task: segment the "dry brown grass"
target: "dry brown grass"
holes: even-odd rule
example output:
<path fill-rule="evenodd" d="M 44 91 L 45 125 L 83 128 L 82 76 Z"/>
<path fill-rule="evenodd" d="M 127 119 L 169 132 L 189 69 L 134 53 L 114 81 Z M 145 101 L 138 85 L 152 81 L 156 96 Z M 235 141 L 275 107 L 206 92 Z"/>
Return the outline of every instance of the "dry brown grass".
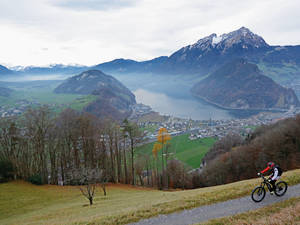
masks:
<path fill-rule="evenodd" d="M 278 203 L 256 210 L 245 213 L 240 214 L 233 216 L 217 219 L 212 220 L 204 224 L 207 225 L 299 225 L 300 223 L 300 201 L 299 203 L 300 198 L 293 198 L 279 203 Z"/>
<path fill-rule="evenodd" d="M 260 179 L 252 179 L 225 185 L 184 191 L 166 192 L 145 188 L 134 187 L 126 185 L 108 185 L 107 189 L 108 195 L 104 197 L 99 186 L 94 205 L 88 207 L 88 202 L 80 193 L 77 187 L 63 187 L 47 185 L 43 186 L 36 186 L 23 182 L 13 182 L 4 184 L 0 184 L 0 224 L 57 224 L 124 224 L 136 221 L 140 219 L 155 216 L 159 214 L 166 214 L 203 205 L 211 204 L 248 195 L 250 194 L 252 189 L 259 184 Z M 283 179 L 287 181 L 290 185 L 300 183 L 300 170 L 286 172 Z"/>
<path fill-rule="evenodd" d="M 296 205 L 288 207 L 283 209 L 279 212 L 269 216 L 269 217 L 259 219 L 259 220 L 251 224 L 263 225 L 267 224 L 280 225 L 285 225 L 289 224 L 291 225 L 300 224 L 300 203 L 297 203 Z M 298 201 L 300 200 L 299 198 Z"/>

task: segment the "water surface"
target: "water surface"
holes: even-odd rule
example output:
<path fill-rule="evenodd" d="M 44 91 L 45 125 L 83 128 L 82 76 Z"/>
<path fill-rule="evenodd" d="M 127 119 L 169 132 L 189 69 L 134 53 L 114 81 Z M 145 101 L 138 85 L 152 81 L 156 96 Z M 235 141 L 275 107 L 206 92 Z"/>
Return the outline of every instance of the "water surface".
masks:
<path fill-rule="evenodd" d="M 222 119 L 231 119 L 235 117 L 229 113 L 231 112 L 226 110 L 218 108 L 202 101 L 200 101 L 192 97 L 188 98 L 176 98 L 169 95 L 163 94 L 165 93 L 152 92 L 148 90 L 142 89 L 138 89 L 134 91 L 136 98 L 136 102 L 141 103 L 151 106 L 153 110 L 158 112 L 164 115 L 169 115 L 177 117 L 189 119 L 190 118 L 195 120 Z"/>

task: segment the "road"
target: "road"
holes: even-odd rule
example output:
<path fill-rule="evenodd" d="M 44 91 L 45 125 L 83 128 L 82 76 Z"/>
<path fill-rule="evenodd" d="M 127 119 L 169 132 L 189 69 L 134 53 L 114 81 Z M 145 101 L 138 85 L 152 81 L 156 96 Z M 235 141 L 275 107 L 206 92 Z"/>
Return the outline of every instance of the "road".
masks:
<path fill-rule="evenodd" d="M 161 215 L 148 219 L 142 220 L 136 223 L 133 223 L 130 225 L 186 225 L 193 224 L 206 221 L 211 219 L 229 216 L 260 208 L 269 205 L 294 197 L 300 197 L 300 184 L 293 186 L 289 187 L 286 194 L 282 197 L 272 196 L 267 191 L 265 199 L 259 203 L 254 203 L 251 199 L 250 195 L 242 198 L 230 200 L 228 201 L 210 205 L 198 207 L 193 209 L 183 211 L 165 215 Z"/>

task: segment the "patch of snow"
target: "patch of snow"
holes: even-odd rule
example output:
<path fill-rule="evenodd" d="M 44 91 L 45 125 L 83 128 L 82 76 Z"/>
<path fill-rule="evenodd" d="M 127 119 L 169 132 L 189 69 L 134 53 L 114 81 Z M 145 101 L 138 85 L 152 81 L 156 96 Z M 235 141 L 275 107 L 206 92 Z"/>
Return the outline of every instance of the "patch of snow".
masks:
<path fill-rule="evenodd" d="M 248 32 L 245 30 L 243 30 L 242 33 L 243 37 L 244 35 L 245 37 Z"/>
<path fill-rule="evenodd" d="M 221 36 L 214 36 L 212 40 L 212 45 L 216 45 L 222 41 L 223 39 L 223 37 Z"/>
<path fill-rule="evenodd" d="M 26 67 L 24 66 L 14 66 L 12 67 L 8 66 L 3 63 L 0 63 L 5 66 L 9 69 L 11 69 L 17 71 L 24 71 Z"/>

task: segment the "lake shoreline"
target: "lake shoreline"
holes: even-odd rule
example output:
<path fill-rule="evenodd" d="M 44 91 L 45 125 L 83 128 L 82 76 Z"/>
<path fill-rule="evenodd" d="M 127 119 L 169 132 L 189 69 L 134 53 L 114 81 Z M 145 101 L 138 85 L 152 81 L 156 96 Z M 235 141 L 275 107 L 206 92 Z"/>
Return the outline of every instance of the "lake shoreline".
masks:
<path fill-rule="evenodd" d="M 252 111 L 269 112 L 287 112 L 288 110 L 288 109 L 270 108 L 265 109 L 257 108 L 244 109 L 242 108 L 234 108 L 223 106 L 219 104 L 209 100 L 207 98 L 200 96 L 196 95 L 192 93 L 192 96 L 196 98 L 194 99 L 201 100 L 216 107 L 224 110 L 233 111 Z"/>

